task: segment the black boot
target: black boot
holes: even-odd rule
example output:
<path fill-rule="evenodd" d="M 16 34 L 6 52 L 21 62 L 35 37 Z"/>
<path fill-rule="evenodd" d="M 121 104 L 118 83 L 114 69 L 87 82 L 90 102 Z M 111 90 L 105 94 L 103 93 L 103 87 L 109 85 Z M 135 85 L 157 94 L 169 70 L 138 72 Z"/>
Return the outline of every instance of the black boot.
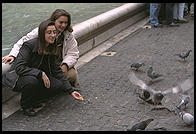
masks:
<path fill-rule="evenodd" d="M 33 108 L 25 108 L 27 109 L 23 109 L 24 115 L 31 116 L 36 116 L 36 113 Z"/>

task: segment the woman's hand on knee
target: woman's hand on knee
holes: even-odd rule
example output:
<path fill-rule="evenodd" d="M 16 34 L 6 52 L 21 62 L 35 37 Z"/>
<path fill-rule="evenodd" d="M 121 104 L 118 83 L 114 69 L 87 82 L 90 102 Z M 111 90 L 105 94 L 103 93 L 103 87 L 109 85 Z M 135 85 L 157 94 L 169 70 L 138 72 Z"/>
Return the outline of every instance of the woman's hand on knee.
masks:
<path fill-rule="evenodd" d="M 64 64 L 61 66 L 62 71 L 63 71 L 65 76 L 67 76 L 68 70 L 67 66 Z"/>
<path fill-rule="evenodd" d="M 2 58 L 2 62 L 5 63 L 9 62 L 10 64 L 14 61 L 14 57 L 12 56 L 6 56 Z"/>
<path fill-rule="evenodd" d="M 50 88 L 50 81 L 46 74 L 44 73 L 46 72 L 42 72 L 42 79 L 46 88 Z"/>

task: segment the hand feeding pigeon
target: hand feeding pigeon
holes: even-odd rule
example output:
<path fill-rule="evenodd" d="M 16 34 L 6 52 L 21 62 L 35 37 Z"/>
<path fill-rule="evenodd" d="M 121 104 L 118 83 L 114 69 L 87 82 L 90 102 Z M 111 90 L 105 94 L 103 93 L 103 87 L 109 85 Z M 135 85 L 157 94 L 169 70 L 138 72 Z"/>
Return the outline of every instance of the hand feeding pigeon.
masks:
<path fill-rule="evenodd" d="M 193 51 L 191 50 L 187 51 L 189 52 L 182 52 L 178 54 L 173 55 L 175 56 L 179 56 L 182 60 L 183 58 L 185 62 L 185 58 L 186 58 L 191 54 L 189 53 Z"/>
<path fill-rule="evenodd" d="M 184 121 L 184 123 L 191 126 L 192 125 L 194 125 L 194 116 L 189 113 L 187 113 L 183 111 L 179 113 L 179 117 Z"/>
<path fill-rule="evenodd" d="M 144 130 L 150 123 L 151 122 L 155 119 L 148 119 L 146 120 L 141 122 L 134 125 L 131 129 L 127 129 L 127 131 L 133 131 L 140 130 Z"/>
<path fill-rule="evenodd" d="M 152 70 L 154 69 L 151 67 L 150 66 L 147 72 L 147 76 L 151 78 L 153 80 L 151 81 L 152 83 L 154 79 L 158 78 L 164 75 L 160 74 L 159 74 Z"/>
<path fill-rule="evenodd" d="M 143 63 L 134 63 L 130 65 L 132 69 L 133 68 L 136 69 L 137 72 L 139 68 L 143 66 L 145 66 L 145 64 Z"/>
<path fill-rule="evenodd" d="M 170 93 L 174 93 L 185 92 L 193 87 L 193 81 L 192 81 L 189 79 L 186 80 L 179 84 L 179 85 L 172 88 L 170 88 L 164 91 L 156 91 L 150 87 L 146 85 L 143 81 L 136 77 L 135 73 L 133 72 L 131 72 L 128 77 L 129 77 L 129 80 L 135 85 L 139 86 L 142 91 L 143 89 L 143 96 L 141 97 L 144 101 L 148 102 L 150 101 L 154 103 L 152 104 L 158 105 L 156 104 L 161 104 L 161 102 L 164 96 Z"/>
<path fill-rule="evenodd" d="M 182 93 L 182 97 L 181 101 L 176 107 L 180 110 L 184 110 L 189 102 L 190 102 L 190 94 L 189 96 L 187 91 Z"/>

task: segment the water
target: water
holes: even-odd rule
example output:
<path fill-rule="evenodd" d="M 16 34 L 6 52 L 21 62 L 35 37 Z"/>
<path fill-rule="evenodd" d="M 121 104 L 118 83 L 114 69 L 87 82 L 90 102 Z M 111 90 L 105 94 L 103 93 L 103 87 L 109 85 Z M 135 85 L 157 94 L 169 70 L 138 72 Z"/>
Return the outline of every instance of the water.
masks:
<path fill-rule="evenodd" d="M 57 8 L 64 9 L 70 13 L 71 15 L 72 22 L 72 26 L 75 24 L 79 23 L 93 17 L 117 7 L 118 7 L 124 4 L 125 3 L 2 3 L 2 57 L 8 54 L 9 54 L 10 51 L 13 45 L 14 44 L 23 36 L 35 28 L 43 21 L 49 18 L 53 11 L 55 11 Z"/>

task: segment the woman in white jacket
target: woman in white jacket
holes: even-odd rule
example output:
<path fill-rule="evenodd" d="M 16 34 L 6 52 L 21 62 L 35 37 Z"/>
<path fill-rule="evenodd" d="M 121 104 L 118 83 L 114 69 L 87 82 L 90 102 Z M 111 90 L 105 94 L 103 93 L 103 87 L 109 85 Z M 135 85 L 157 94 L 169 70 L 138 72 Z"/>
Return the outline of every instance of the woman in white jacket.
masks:
<path fill-rule="evenodd" d="M 79 52 L 76 39 L 74 38 L 73 33 L 72 35 L 73 30 L 71 26 L 71 17 L 69 13 L 63 9 L 56 9 L 48 20 L 54 21 L 57 29 L 58 30 L 57 41 L 59 49 L 59 57 L 58 55 L 59 61 L 59 66 L 60 64 L 62 70 L 67 77 L 70 82 L 72 86 L 79 88 L 78 77 L 76 69 L 74 67 L 79 57 Z M 33 30 L 25 36 L 24 36 L 15 44 L 14 45 L 11 51 L 8 56 L 3 57 L 2 60 L 3 63 L 12 63 L 18 54 L 19 52 L 19 50 L 24 42 L 34 38 L 38 36 L 38 28 L 36 28 Z"/>

